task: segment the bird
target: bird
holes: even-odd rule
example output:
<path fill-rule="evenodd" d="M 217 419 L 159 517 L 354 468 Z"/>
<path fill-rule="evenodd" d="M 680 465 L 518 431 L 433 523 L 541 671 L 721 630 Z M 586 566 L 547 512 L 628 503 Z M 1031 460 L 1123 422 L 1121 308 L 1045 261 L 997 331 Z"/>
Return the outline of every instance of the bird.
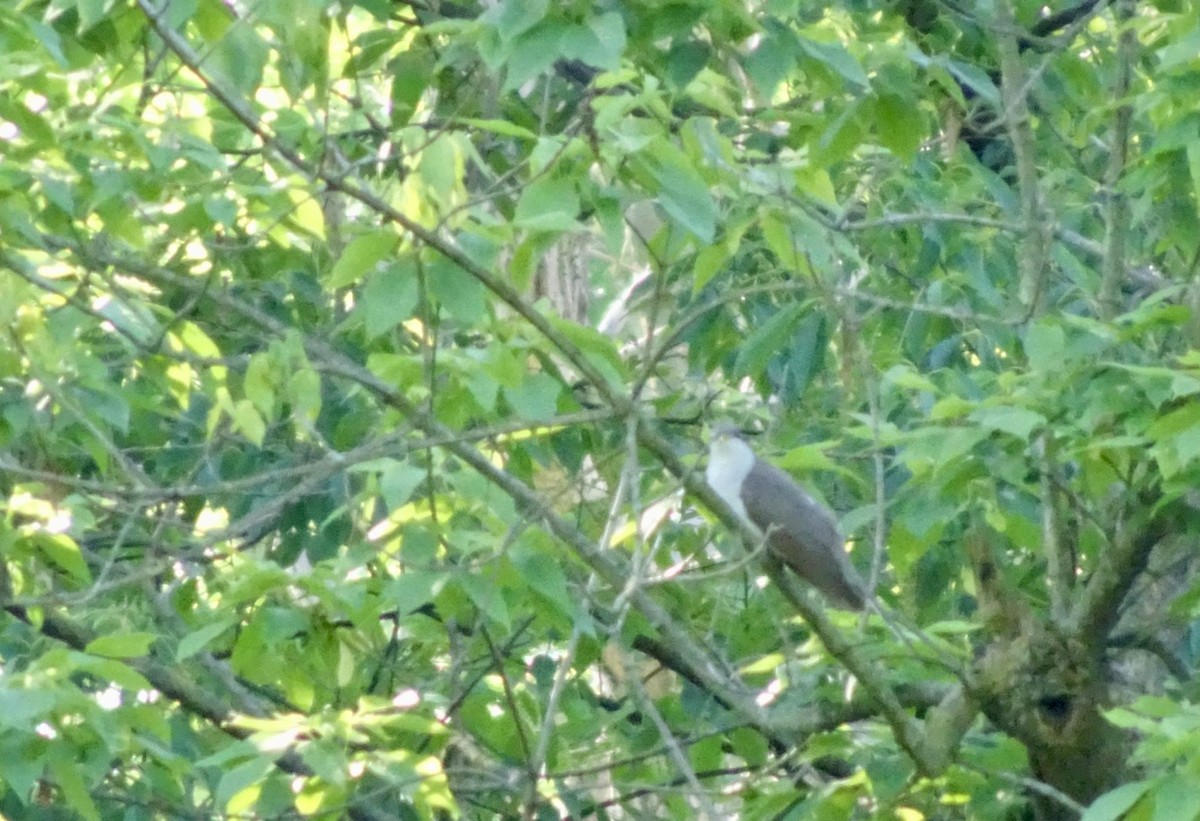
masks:
<path fill-rule="evenodd" d="M 707 483 L 738 515 L 752 524 L 763 534 L 768 548 L 786 565 L 836 606 L 852 610 L 862 610 L 868 602 L 867 587 L 845 551 L 845 542 L 833 513 L 806 491 L 787 473 L 757 456 L 735 425 L 721 424 L 712 429 L 706 477 Z"/>

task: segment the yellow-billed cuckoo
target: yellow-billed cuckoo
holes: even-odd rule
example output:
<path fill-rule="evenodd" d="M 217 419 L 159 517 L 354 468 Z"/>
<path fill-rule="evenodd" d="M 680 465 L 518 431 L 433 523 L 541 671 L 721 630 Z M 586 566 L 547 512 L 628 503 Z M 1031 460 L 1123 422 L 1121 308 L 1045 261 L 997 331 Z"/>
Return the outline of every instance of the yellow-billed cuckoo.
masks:
<path fill-rule="evenodd" d="M 867 599 L 866 586 L 846 554 L 845 543 L 833 514 L 796 483 L 787 473 L 757 457 L 736 427 L 721 424 L 713 428 L 706 477 L 712 489 L 737 512 L 763 533 L 768 547 L 789 567 L 838 606 L 858 610 L 864 607 Z"/>

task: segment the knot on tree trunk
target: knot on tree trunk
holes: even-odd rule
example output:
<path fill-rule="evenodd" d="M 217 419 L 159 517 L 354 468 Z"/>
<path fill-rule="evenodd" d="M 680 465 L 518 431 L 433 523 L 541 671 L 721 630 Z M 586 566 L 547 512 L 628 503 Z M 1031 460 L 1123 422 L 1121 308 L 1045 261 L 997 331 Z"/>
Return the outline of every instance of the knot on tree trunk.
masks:
<path fill-rule="evenodd" d="M 992 644 L 977 662 L 974 677 L 976 695 L 987 717 L 1026 745 L 1035 777 L 1084 804 L 1122 781 L 1130 742 L 1125 733 L 1106 721 L 1101 712 L 1108 704 L 1108 688 L 1103 665 L 1084 643 L 1042 624 L 1032 624 L 1023 632 Z M 1039 817 L 1050 819 L 1073 817 L 1059 805 L 1048 802 L 1039 808 Z"/>

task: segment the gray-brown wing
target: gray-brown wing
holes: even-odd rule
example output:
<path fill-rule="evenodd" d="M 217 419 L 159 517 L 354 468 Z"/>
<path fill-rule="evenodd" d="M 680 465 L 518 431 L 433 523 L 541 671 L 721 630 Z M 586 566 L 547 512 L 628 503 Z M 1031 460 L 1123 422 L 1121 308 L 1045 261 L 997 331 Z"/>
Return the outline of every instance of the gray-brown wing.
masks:
<path fill-rule="evenodd" d="M 837 604 L 855 609 L 862 609 L 865 597 L 865 586 L 845 551 L 844 540 L 831 513 L 802 488 L 786 473 L 759 458 L 742 485 L 741 496 L 750 520 L 768 536 L 768 545 L 790 568 Z"/>

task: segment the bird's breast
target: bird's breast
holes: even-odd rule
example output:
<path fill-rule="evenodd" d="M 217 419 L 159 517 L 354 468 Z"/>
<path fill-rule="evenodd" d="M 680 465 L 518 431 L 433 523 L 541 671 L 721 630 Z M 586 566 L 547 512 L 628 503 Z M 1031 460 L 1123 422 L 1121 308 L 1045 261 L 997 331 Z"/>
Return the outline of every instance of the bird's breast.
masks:
<path fill-rule="evenodd" d="M 753 466 L 752 460 L 745 459 L 743 453 L 731 454 L 732 458 L 723 458 L 727 455 L 717 451 L 712 454 L 706 470 L 706 479 L 711 488 L 743 518 L 750 519 L 741 496 L 742 487 L 746 477 Z"/>

